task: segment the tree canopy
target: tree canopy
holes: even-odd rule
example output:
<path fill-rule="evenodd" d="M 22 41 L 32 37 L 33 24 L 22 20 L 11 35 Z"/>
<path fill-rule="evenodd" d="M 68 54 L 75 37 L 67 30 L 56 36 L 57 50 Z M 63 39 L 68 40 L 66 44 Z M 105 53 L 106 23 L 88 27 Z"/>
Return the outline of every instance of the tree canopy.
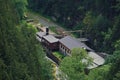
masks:
<path fill-rule="evenodd" d="M 58 23 L 64 27 L 70 30 L 81 30 L 81 28 L 84 32 L 82 33 L 84 38 L 85 37 L 88 38 L 91 42 L 93 48 L 98 51 L 104 51 L 108 53 L 112 54 L 115 48 L 113 46 L 114 42 L 117 41 L 119 36 L 116 33 L 114 34 L 114 30 L 118 30 L 116 32 L 120 33 L 118 29 L 120 26 L 116 27 L 117 26 L 116 19 L 117 21 L 119 16 L 120 10 L 120 1 L 118 0 L 108 0 L 110 1 L 104 0 L 89 0 L 91 1 L 85 0 L 76 0 L 78 1 L 71 0 L 67 1 L 69 0 L 60 1 L 62 0 L 35 0 L 37 1 L 32 0 L 28 0 L 28 8 L 41 14 L 44 16 L 47 16 L 51 18 L 51 20 L 52 20 Z M 108 36 L 106 41 L 106 36 L 110 35 L 108 34 L 111 34 L 109 38 Z M 109 32 L 111 29 L 113 32 Z M 76 33 L 76 35 L 79 35 L 79 33 Z M 113 37 L 118 37 L 116 38 L 111 38 Z"/>
<path fill-rule="evenodd" d="M 1 0 L 0 3 L 1 7 L 0 8 L 0 80 L 53 80 L 52 71 L 52 67 L 51 63 L 47 60 L 45 58 L 45 53 L 44 53 L 42 48 L 38 42 L 37 42 L 35 34 L 36 34 L 36 29 L 29 25 L 27 25 L 23 20 L 23 22 L 18 20 L 20 20 L 18 17 L 21 15 L 17 15 L 17 10 L 15 9 L 14 2 L 15 4 L 14 0 Z"/>
<path fill-rule="evenodd" d="M 89 57 L 88 56 L 86 51 L 82 49 L 76 48 L 77 49 L 73 49 L 71 55 L 72 56 L 68 56 L 63 59 L 60 65 L 60 68 L 63 72 L 64 73 L 67 75 L 68 80 L 79 80 L 77 79 L 82 80 L 86 80 L 85 70 L 84 72 L 85 68 L 86 68 L 92 63 L 92 59 Z"/>

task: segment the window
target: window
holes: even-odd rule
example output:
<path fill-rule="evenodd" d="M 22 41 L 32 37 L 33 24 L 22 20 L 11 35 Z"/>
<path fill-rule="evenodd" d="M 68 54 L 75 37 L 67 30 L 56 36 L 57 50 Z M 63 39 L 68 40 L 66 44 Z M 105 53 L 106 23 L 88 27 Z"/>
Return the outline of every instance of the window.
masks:
<path fill-rule="evenodd" d="M 62 45 L 60 44 L 61 49 L 62 47 Z"/>
<path fill-rule="evenodd" d="M 66 51 L 69 53 L 69 50 Z"/>
<path fill-rule="evenodd" d="M 65 51 L 66 53 L 66 48 Z"/>
<path fill-rule="evenodd" d="M 64 50 L 64 47 L 63 48 Z"/>

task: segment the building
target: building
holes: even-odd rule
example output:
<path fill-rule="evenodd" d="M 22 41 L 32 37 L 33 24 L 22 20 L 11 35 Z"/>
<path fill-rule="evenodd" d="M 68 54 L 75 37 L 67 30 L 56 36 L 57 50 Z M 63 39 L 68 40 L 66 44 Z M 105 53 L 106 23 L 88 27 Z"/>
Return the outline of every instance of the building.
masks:
<path fill-rule="evenodd" d="M 92 49 L 88 47 L 85 43 L 83 43 L 80 41 L 79 41 L 76 39 L 72 37 L 68 36 L 65 37 L 59 40 L 59 50 L 65 55 L 70 55 L 71 54 L 71 50 L 75 48 L 82 48 L 86 50 L 87 51 L 94 51 Z"/>
<path fill-rule="evenodd" d="M 71 55 L 71 50 L 75 48 L 81 48 L 85 49 L 88 53 L 88 56 L 92 58 L 93 60 L 93 61 L 92 65 L 90 65 L 86 68 L 88 69 L 92 69 L 100 66 L 104 64 L 105 61 L 103 57 L 99 56 L 98 54 L 94 52 L 94 50 L 90 48 L 84 43 L 83 44 L 84 40 L 82 38 L 81 40 L 83 41 L 80 41 L 72 37 L 68 36 L 65 37 L 59 40 L 59 50 L 65 55 Z M 84 61 L 86 61 L 85 59 Z"/>
<path fill-rule="evenodd" d="M 88 52 L 88 56 L 92 58 L 93 60 L 93 61 L 92 65 L 91 65 L 86 68 L 91 69 L 92 69 L 100 66 L 104 64 L 105 61 L 103 57 L 99 56 L 97 53 L 93 52 Z"/>
<path fill-rule="evenodd" d="M 44 32 L 37 32 L 36 35 L 37 40 L 41 42 L 41 41 L 44 35 L 45 37 L 46 33 Z"/>
<path fill-rule="evenodd" d="M 59 48 L 58 40 L 60 40 L 51 35 L 46 35 L 44 36 L 43 36 L 41 41 L 44 46 L 48 49 L 52 51 L 60 49 Z"/>
<path fill-rule="evenodd" d="M 59 50 L 59 51 L 65 55 L 71 55 L 71 50 L 75 48 L 81 48 L 85 49 L 88 53 L 88 56 L 92 58 L 93 60 L 93 61 L 92 65 L 90 65 L 86 68 L 89 70 L 100 66 L 104 64 L 105 61 L 103 57 L 100 56 L 100 54 L 95 53 L 93 49 L 89 48 L 85 43 L 89 40 L 88 39 L 82 38 L 76 39 L 70 36 L 67 36 L 63 38 L 59 39 L 58 39 L 52 35 L 49 35 L 49 30 L 46 30 L 46 32 L 37 32 L 36 35 L 37 39 L 42 43 L 44 47 L 51 51 Z M 102 53 L 101 55 L 103 55 Z M 85 59 L 84 61 L 86 61 Z"/>

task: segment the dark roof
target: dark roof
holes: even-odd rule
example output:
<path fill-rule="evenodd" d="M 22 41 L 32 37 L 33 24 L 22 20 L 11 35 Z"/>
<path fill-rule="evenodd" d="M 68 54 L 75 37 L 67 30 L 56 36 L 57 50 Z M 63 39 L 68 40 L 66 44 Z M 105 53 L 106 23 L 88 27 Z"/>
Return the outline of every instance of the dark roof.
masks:
<path fill-rule="evenodd" d="M 74 48 L 83 48 L 88 50 L 93 51 L 93 50 L 83 43 L 72 37 L 68 36 L 65 37 L 59 40 L 59 42 L 66 46 L 68 49 L 72 50 Z"/>
<path fill-rule="evenodd" d="M 44 39 L 51 43 L 58 42 L 59 39 L 58 39 L 51 35 L 50 35 L 43 36 Z"/>

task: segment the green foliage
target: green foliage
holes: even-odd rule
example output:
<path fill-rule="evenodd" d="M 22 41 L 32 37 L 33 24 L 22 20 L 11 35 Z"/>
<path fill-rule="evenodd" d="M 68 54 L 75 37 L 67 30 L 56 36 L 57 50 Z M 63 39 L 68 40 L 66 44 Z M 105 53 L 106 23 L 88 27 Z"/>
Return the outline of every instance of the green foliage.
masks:
<path fill-rule="evenodd" d="M 109 72 L 110 65 L 104 65 L 104 66 L 97 68 L 94 69 L 90 71 L 89 75 L 88 76 L 88 80 L 106 80 L 105 77 L 106 77 L 108 72 Z"/>
<path fill-rule="evenodd" d="M 105 46 L 105 48 L 107 52 L 109 50 L 109 53 L 111 52 L 112 54 L 113 50 L 115 50 L 114 44 L 115 45 L 115 42 L 120 39 L 119 35 L 120 35 L 120 30 L 118 29 L 120 27 L 120 15 L 119 15 L 115 17 L 115 20 L 112 28 L 108 28 L 108 31 L 103 34 L 105 37 L 104 37 L 104 45 L 103 46 Z M 110 50 L 109 50 L 110 49 Z"/>
<path fill-rule="evenodd" d="M 79 49 L 73 49 L 72 52 L 71 56 L 68 56 L 63 59 L 60 65 L 60 68 L 63 72 L 64 73 L 68 76 L 69 79 L 67 80 L 85 80 L 86 78 L 86 74 L 85 76 L 84 70 L 87 66 L 91 64 L 92 60 L 91 58 L 87 56 L 87 52 L 85 50 L 81 49 L 77 48 Z M 84 60 L 86 61 L 83 61 Z"/>
<path fill-rule="evenodd" d="M 116 0 L 117 4 L 113 7 L 115 7 L 117 12 L 119 12 L 120 10 L 120 0 Z"/>
<path fill-rule="evenodd" d="M 14 11 L 13 2 L 10 0 L 1 0 L 0 3 L 1 7 L 0 8 L 0 80 L 53 80 L 52 73 L 52 67 L 50 62 L 48 62 L 45 58 L 45 54 L 42 49 L 42 48 L 38 42 L 37 42 L 35 34 L 36 34 L 36 29 L 31 26 L 26 24 L 27 23 L 21 23 L 19 26 L 18 24 L 19 21 L 16 14 L 16 11 Z M 17 24 L 18 26 L 16 26 Z M 49 74 L 46 74 L 47 73 Z"/>
<path fill-rule="evenodd" d="M 27 3 L 28 5 L 27 0 L 14 0 L 15 4 L 14 2 L 16 10 L 21 20 L 22 19 L 23 19 L 25 15 L 26 9 Z"/>
<path fill-rule="evenodd" d="M 119 80 L 120 78 L 120 70 L 116 75 L 115 73 L 115 78 L 114 76 L 113 80 Z"/>
<path fill-rule="evenodd" d="M 65 56 L 61 53 L 57 51 L 55 52 L 53 52 L 54 57 L 55 56 L 60 60 L 62 60 Z"/>
<path fill-rule="evenodd" d="M 51 17 L 51 19 L 55 19 L 55 21 L 64 26 L 70 30 L 76 29 L 77 30 L 82 29 L 84 30 L 83 34 L 85 34 L 81 37 L 86 37 L 90 39 L 90 40 L 93 45 L 92 47 L 96 49 L 98 51 L 104 51 L 108 53 L 112 53 L 114 49 L 113 46 L 115 41 L 119 39 L 117 39 L 119 36 L 115 34 L 114 33 L 113 27 L 114 28 L 118 30 L 118 27 L 115 27 L 117 18 L 119 15 L 120 11 L 120 1 L 118 0 L 109 0 L 109 2 L 106 0 L 89 0 L 91 1 L 85 0 L 76 0 L 78 1 L 71 0 L 67 1 L 67 0 L 62 1 L 60 0 L 35 0 L 37 1 L 32 0 L 28 0 L 28 5 L 29 9 L 33 9 L 32 10 L 37 12 L 43 15 Z M 110 34 L 111 34 L 110 38 L 106 40 L 106 37 Z M 113 32 L 113 33 L 109 33 L 109 32 L 110 28 Z M 78 35 L 79 37 L 79 33 L 74 33 Z M 109 34 L 102 34 L 104 33 L 108 33 Z M 119 30 L 119 32 L 117 31 L 119 34 L 120 32 Z M 114 21 L 115 16 L 116 18 Z M 118 37 L 117 38 L 113 38 L 116 37 Z"/>
<path fill-rule="evenodd" d="M 120 62 L 120 40 L 118 40 L 115 44 L 115 50 L 113 54 L 109 59 L 108 62 L 109 60 L 109 64 L 111 61 L 111 65 L 112 64 L 109 72 L 107 76 L 108 76 L 108 78 L 106 77 L 107 80 L 119 80 L 120 74 L 119 76 L 120 68 L 120 64 L 119 66 Z"/>
<path fill-rule="evenodd" d="M 67 1 L 67 0 L 62 1 L 60 0 L 35 0 L 37 1 L 32 0 L 28 0 L 28 4 L 29 8 L 35 11 L 55 19 L 56 21 L 57 22 L 64 25 L 64 26 L 68 26 L 66 28 L 74 30 L 84 29 L 84 34 L 86 35 L 82 37 L 88 37 L 93 46 L 92 47 L 98 51 L 104 51 L 114 55 L 109 56 L 106 63 L 111 63 L 111 67 L 109 72 L 109 67 L 104 66 L 94 70 L 92 70 L 88 76 L 88 80 L 119 80 L 120 74 L 119 69 L 120 59 L 119 61 L 120 55 L 119 57 L 120 50 L 119 46 L 120 40 L 119 42 L 120 36 L 119 38 L 120 32 L 120 14 L 119 16 L 120 10 L 120 0 L 109 0 L 109 2 L 106 0 L 78 0 L 80 1 L 71 0 Z M 83 65 L 78 62 L 77 59 L 83 59 L 79 56 L 75 57 L 72 57 L 77 55 L 79 54 L 75 54 L 70 57 L 66 57 L 62 62 L 61 64 L 61 68 L 65 74 L 63 75 L 67 74 L 68 78 L 73 80 L 80 80 L 80 79 L 84 80 L 84 76 L 83 69 L 85 67 L 84 63 Z M 80 65 L 80 68 L 74 66 L 77 66 Z M 84 57 L 86 56 L 84 55 L 80 54 Z M 81 73 L 79 73 L 79 70 L 81 70 Z M 80 77 L 82 74 L 82 78 Z M 117 44 L 116 42 L 117 40 Z"/>
<path fill-rule="evenodd" d="M 49 27 L 51 31 L 57 34 L 58 34 L 56 27 L 52 26 Z"/>
<path fill-rule="evenodd" d="M 83 22 L 86 26 L 91 27 L 93 26 L 94 21 L 94 17 L 92 13 L 90 12 L 88 12 L 85 16 L 83 20 Z"/>
<path fill-rule="evenodd" d="M 23 54 L 24 59 L 26 56 L 30 58 L 31 59 L 28 59 L 26 63 L 28 63 L 26 64 L 31 66 L 27 68 L 31 69 L 30 70 L 31 72 L 31 75 L 35 76 L 32 78 L 35 79 L 40 79 L 47 80 L 51 80 L 53 79 L 52 72 L 52 66 L 50 62 L 45 59 L 45 54 L 42 49 L 43 48 L 39 46 L 40 44 L 38 46 L 38 42 L 36 41 L 35 32 L 36 34 L 36 29 L 32 26 L 26 24 L 22 24 L 21 26 L 21 30 L 24 35 L 25 39 L 26 38 L 24 42 L 25 42 L 29 43 L 25 45 L 26 51 L 27 51 L 25 56 L 25 54 Z M 33 64 L 29 64 L 32 62 L 34 62 Z M 32 70 L 35 69 L 34 71 Z M 41 79 L 40 77 L 41 75 Z"/>

